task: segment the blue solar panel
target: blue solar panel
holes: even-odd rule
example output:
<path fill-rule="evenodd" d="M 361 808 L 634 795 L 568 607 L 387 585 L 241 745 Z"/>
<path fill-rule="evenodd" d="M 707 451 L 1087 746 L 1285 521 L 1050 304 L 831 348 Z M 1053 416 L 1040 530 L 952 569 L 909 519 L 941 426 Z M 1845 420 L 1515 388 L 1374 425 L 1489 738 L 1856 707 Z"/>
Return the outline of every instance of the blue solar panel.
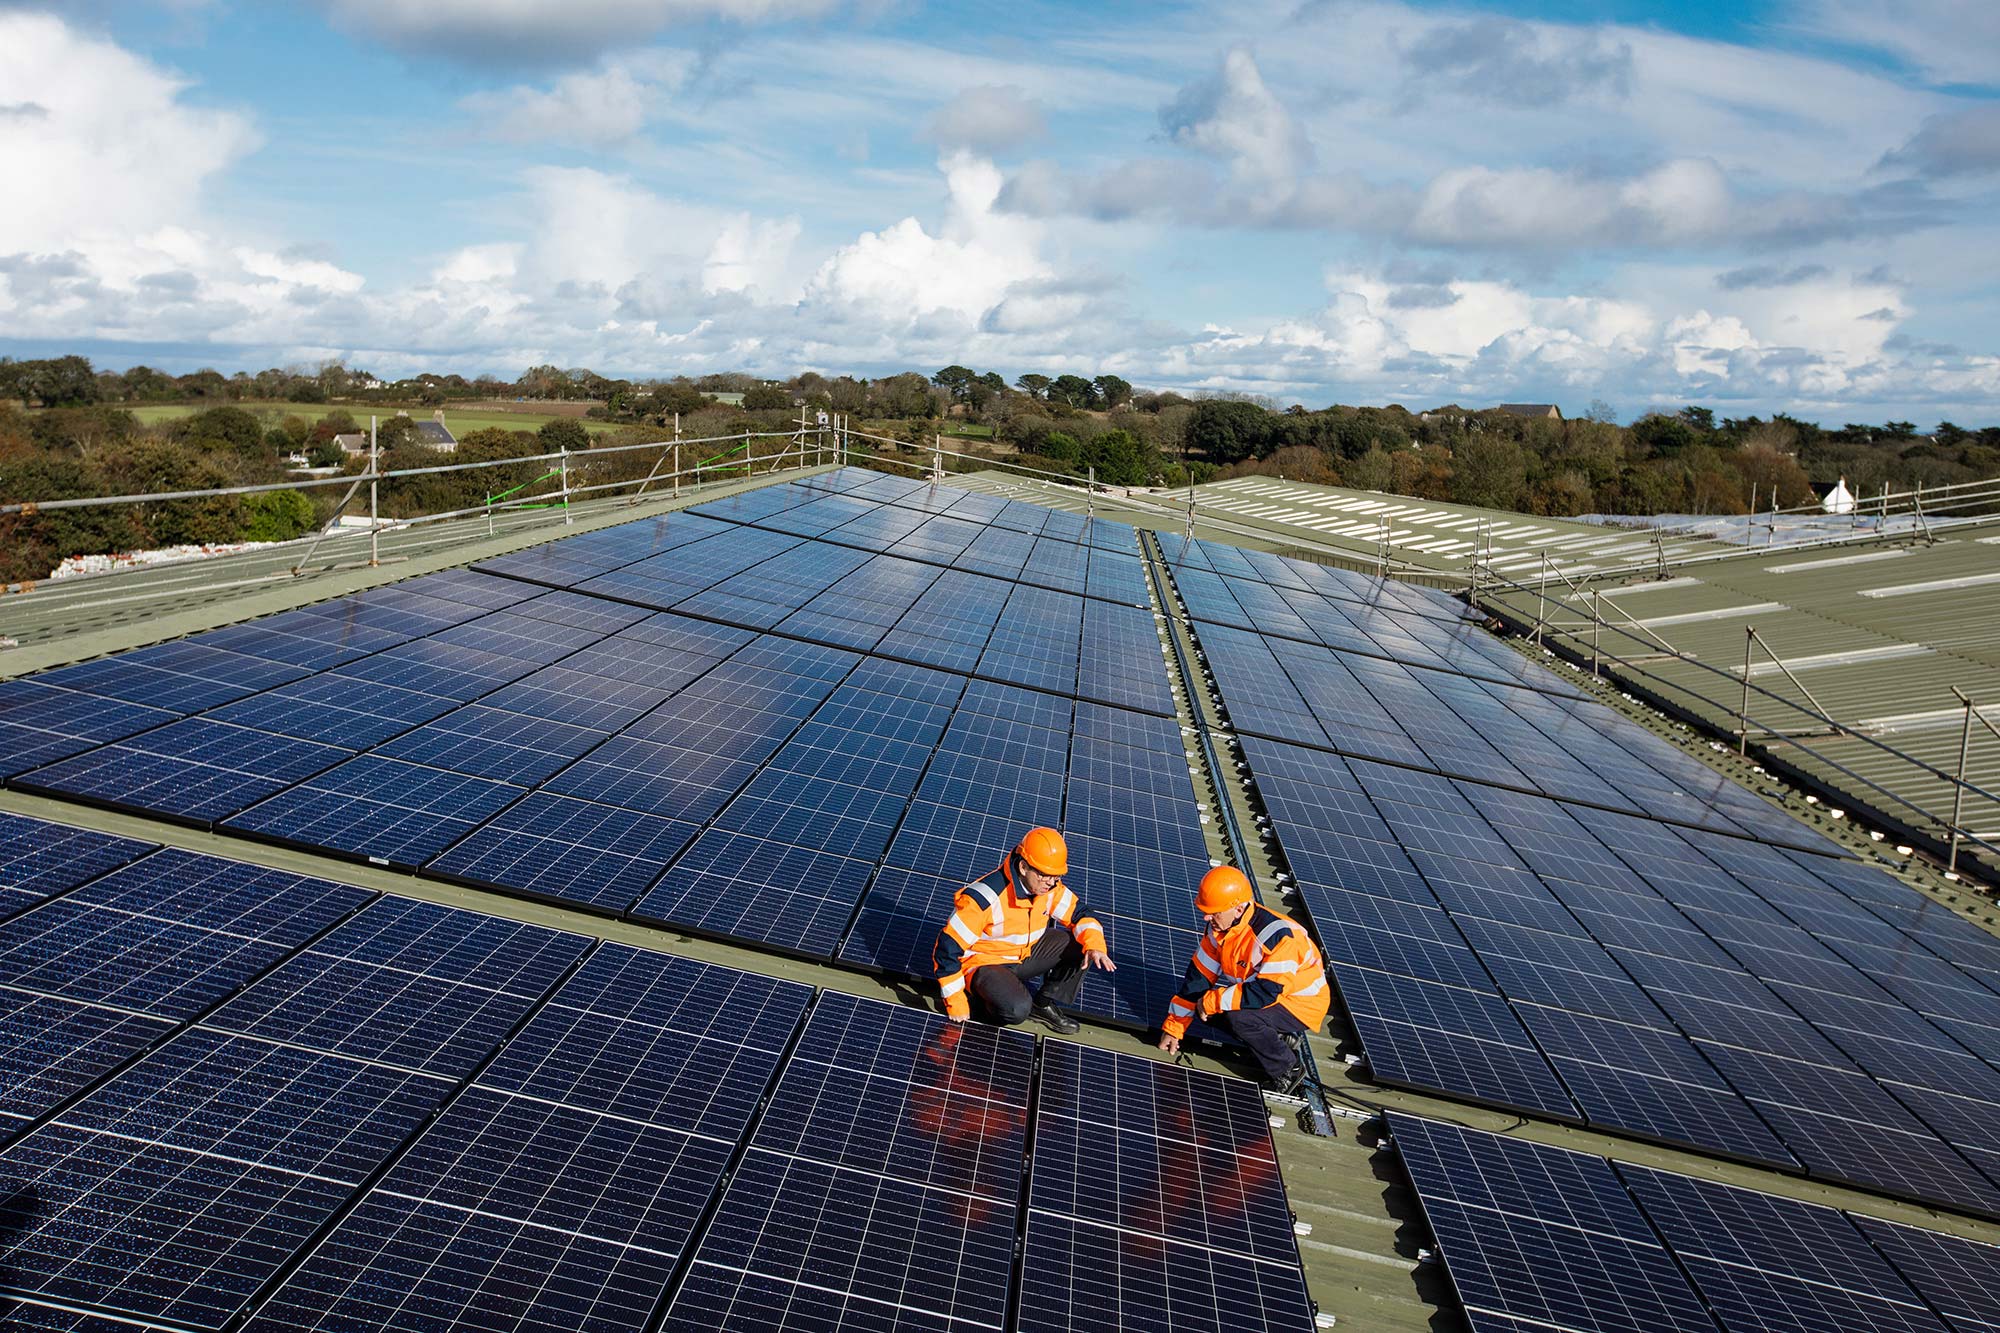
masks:
<path fill-rule="evenodd" d="M 1373 1076 L 1386 1082 L 1447 1091 L 1472 1099 L 1567 1118 L 1577 1118 L 1575 1105 L 1506 1002 L 1497 995 L 1333 963 L 1329 968 L 1358 1032 Z"/>
<path fill-rule="evenodd" d="M 532 1003 L 523 997 L 420 975 L 403 974 L 312 950 L 284 964 L 206 1020 L 206 1026 L 449 1077 L 463 1076 L 495 1049 Z"/>
<path fill-rule="evenodd" d="M 582 953 L 588 942 L 583 937 L 542 927 L 399 897 L 384 897 L 315 947 L 318 952 L 417 974 L 513 993 L 532 999 L 542 996 Z"/>
<path fill-rule="evenodd" d="M 1853 1220 L 1910 1285 L 1960 1333 L 1985 1333 L 2000 1326 L 2000 1247 L 1857 1215 Z"/>
<path fill-rule="evenodd" d="M 721 1172 L 727 1149 L 707 1141 L 529 1102 L 490 1107 L 488 1094 L 474 1092 L 442 1120 L 414 1154 L 353 1210 L 245 1326 L 261 1332 L 333 1324 L 345 1329 L 407 1329 L 415 1312 L 442 1327 L 528 1326 L 558 1319 L 564 1327 L 611 1330 L 643 1327 L 674 1269 L 675 1250 Z M 433 1144 L 442 1152 L 458 1145 L 474 1149 L 453 1163 L 482 1169 L 441 1204 L 417 1195 L 404 1167 L 414 1171 Z M 559 1183 L 546 1179 L 550 1167 L 566 1173 Z"/>
<path fill-rule="evenodd" d="M 1007 1313 L 1032 1042 L 1021 1035 L 961 1026 L 894 1006 L 829 994 L 821 997 L 772 1101 L 792 1113 L 766 1116 L 739 1166 L 666 1317 L 666 1329 L 722 1329 L 926 1327 L 912 1316 L 998 1327 Z"/>
<path fill-rule="evenodd" d="M 1254 1259 L 1298 1263 L 1290 1212 L 1256 1088 L 1246 1082 L 1157 1062 L 1100 1054 L 1064 1057 L 1063 1077 L 1044 1084 L 1049 1090 L 1039 1104 L 1029 1201 L 1030 1208 Z"/>
<path fill-rule="evenodd" d="M 1260 1097 L 1250 1083 L 1158 1062 L 1065 1044 L 1046 1044 L 1033 1152 L 1021 1309 L 1022 1328 L 1211 1330 L 1303 1328 L 1311 1321 L 1287 1204 Z"/>
<path fill-rule="evenodd" d="M 380 756 L 524 786 L 533 786 L 603 741 L 607 733 L 476 704 L 454 711 L 375 750 Z"/>
<path fill-rule="evenodd" d="M 175 720 L 179 713 L 54 687 L 29 679 L 0 680 L 0 779 Z"/>
<path fill-rule="evenodd" d="M 615 736 L 544 784 L 543 791 L 586 797 L 595 802 L 694 823 L 705 821 L 724 806 L 757 769 L 761 753 L 776 745 L 776 739 L 749 732 L 727 732 L 720 749 L 689 748 L 637 739 L 627 735 Z M 748 749 L 753 757 L 732 759 L 725 751 Z M 663 728 L 662 734 L 688 735 L 687 728 L 676 728 L 670 733 Z"/>
<path fill-rule="evenodd" d="M 12 1144 L 0 1160 L 17 1189 L 0 1211 L 11 1235 L 8 1280 L 19 1291 L 213 1329 L 242 1312 L 245 1302 L 431 1111 L 451 1087 L 446 1082 L 284 1047 L 196 1031 L 181 1036 L 49 1125 Z"/>
<path fill-rule="evenodd" d="M 753 834 L 799 846 L 872 860 L 886 849 L 905 805 L 902 797 L 838 783 L 817 781 L 800 775 L 768 769 L 758 774 L 715 820 L 717 829 Z"/>
<path fill-rule="evenodd" d="M 454 702 L 437 696 L 375 683 L 366 684 L 324 673 L 222 707 L 206 715 L 210 720 L 233 723 L 261 731 L 358 750 L 368 748 L 452 710 Z"/>
<path fill-rule="evenodd" d="M 156 847 L 152 843 L 85 830 L 19 815 L 0 814 L 0 914 L 10 913 L 77 886 L 138 859 Z"/>
<path fill-rule="evenodd" d="M 296 956 L 205 1020 L 208 1026 L 442 1075 L 462 1076 L 493 1051 L 553 980 L 556 967 L 581 953 L 584 941 L 542 928 L 429 905 L 382 899 L 300 956 Z M 432 961 L 410 944 L 443 940 L 456 949 L 422 972 L 406 970 L 411 963 Z"/>
<path fill-rule="evenodd" d="M 363 890 L 165 849 L 0 926 L 0 981 L 24 989 L 81 1001 L 105 1003 L 166 1017 L 187 1018 L 235 989 L 255 973 L 369 900 Z"/>
<path fill-rule="evenodd" d="M 790 951 L 830 958 L 844 933 L 869 877 L 871 862 L 718 828 L 702 834 L 652 891 L 631 908 L 633 919 L 668 923 L 726 937 L 758 941 Z"/>
<path fill-rule="evenodd" d="M 432 873 L 616 913 L 623 912 L 638 899 L 696 834 L 697 825 L 551 793 L 534 792 L 473 831 L 427 867 Z"/>
<path fill-rule="evenodd" d="M 1390 1127 L 1447 1267 L 1477 1330 L 1485 1315 L 1589 1333 L 1713 1333 L 1714 1328 L 1697 1296 L 1603 1159 L 1398 1114 L 1390 1117 Z"/>
<path fill-rule="evenodd" d="M 351 757 L 351 750 L 191 717 L 147 732 L 134 738 L 85 753 L 15 779 L 17 785 L 123 808 L 133 808 L 201 823 L 220 819 Z"/>
<path fill-rule="evenodd" d="M 777 1053 L 786 1047 L 810 994 L 808 987 L 752 973 L 607 943 L 595 950 L 580 970 L 565 983 L 551 1004 L 700 1036 L 713 1035 L 732 1044 Z"/>
<path fill-rule="evenodd" d="M 1232 1333 L 1236 1330 L 1289 1329 L 1310 1326 L 1311 1308 L 1301 1275 L 1295 1267 L 1244 1260 L 1180 1245 L 1163 1245 L 1151 1236 L 1131 1234 L 1057 1215 L 1032 1214 L 1024 1253 L 1020 1327 L 1025 1333 L 1124 1333 Z"/>
<path fill-rule="evenodd" d="M 373 861 L 412 868 L 422 864 L 524 793 L 521 787 L 364 754 L 308 782 L 279 793 L 227 821 L 229 828 L 276 840 L 336 850 Z"/>
<path fill-rule="evenodd" d="M 198 712 L 265 689 L 276 687 L 306 674 L 308 668 L 185 642 L 171 642 L 40 673 L 32 678 L 39 683 L 181 713 Z"/>
<path fill-rule="evenodd" d="M 172 1031 L 168 1022 L 66 1000 L 0 990 L 0 1072 L 0 1116 L 25 1119 L 42 1116 Z"/>

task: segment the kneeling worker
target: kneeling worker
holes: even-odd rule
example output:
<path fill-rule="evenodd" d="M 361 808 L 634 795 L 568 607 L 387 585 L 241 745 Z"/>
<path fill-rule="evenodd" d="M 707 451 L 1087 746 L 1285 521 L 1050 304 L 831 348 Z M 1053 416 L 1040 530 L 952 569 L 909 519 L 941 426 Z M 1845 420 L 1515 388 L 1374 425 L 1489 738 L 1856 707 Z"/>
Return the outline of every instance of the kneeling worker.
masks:
<path fill-rule="evenodd" d="M 1068 869 L 1067 845 L 1056 829 L 1032 828 L 991 874 L 960 889 L 934 949 L 933 962 L 947 1017 L 960 1022 L 971 1015 L 971 1000 L 976 997 L 988 1016 L 1003 1024 L 1014 1025 L 1031 1016 L 1060 1034 L 1077 1031 L 1077 1021 L 1057 1007 L 1074 1003 L 1086 964 L 1114 972 L 1101 925 L 1062 880 Z M 1031 992 L 1025 983 L 1041 977 L 1039 991 Z"/>
<path fill-rule="evenodd" d="M 1195 906 L 1207 926 L 1162 1025 L 1159 1049 L 1174 1054 L 1196 1014 L 1224 1028 L 1255 1053 L 1273 1090 L 1295 1094 L 1305 1077 L 1294 1042 L 1319 1028 L 1328 1014 L 1329 990 L 1320 955 L 1302 925 L 1257 903 L 1248 879 L 1233 866 L 1211 868 L 1199 885 Z"/>

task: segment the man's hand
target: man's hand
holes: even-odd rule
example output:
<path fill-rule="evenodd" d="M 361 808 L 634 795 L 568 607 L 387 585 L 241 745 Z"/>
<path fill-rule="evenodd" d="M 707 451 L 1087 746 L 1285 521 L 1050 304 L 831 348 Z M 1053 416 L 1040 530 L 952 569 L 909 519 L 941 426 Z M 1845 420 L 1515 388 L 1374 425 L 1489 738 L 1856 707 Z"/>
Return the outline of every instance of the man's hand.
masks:
<path fill-rule="evenodd" d="M 1178 1054 L 1180 1049 L 1181 1041 L 1179 1037 L 1163 1032 L 1158 1043 L 1158 1049 L 1170 1055 Z"/>
<path fill-rule="evenodd" d="M 947 1011 L 945 1015 L 949 1022 L 956 1024 L 963 1024 L 966 1020 L 968 1016 Z"/>
<path fill-rule="evenodd" d="M 1115 964 L 1110 958 L 1107 952 L 1100 950 L 1086 950 L 1084 956 L 1086 965 L 1108 971 L 1117 971 Z"/>

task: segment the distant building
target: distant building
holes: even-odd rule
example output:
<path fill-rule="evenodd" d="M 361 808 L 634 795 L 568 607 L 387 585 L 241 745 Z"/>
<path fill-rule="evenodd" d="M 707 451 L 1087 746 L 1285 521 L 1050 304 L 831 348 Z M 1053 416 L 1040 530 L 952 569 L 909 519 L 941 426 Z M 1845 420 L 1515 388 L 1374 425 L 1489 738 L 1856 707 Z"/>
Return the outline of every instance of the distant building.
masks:
<path fill-rule="evenodd" d="M 1841 477 L 1832 488 L 1821 497 L 1822 510 L 1827 514 L 1850 515 L 1855 511 L 1855 498 L 1846 485 L 1845 478 Z"/>
<path fill-rule="evenodd" d="M 1524 417 L 1559 420 L 1563 418 L 1558 406 L 1553 404 L 1521 403 L 1504 403 L 1499 405 L 1496 410 L 1513 415 Z"/>
<path fill-rule="evenodd" d="M 336 434 L 334 441 L 346 454 L 357 455 L 368 452 L 368 437 L 364 432 Z"/>
<path fill-rule="evenodd" d="M 446 453 L 456 452 L 458 440 L 445 424 L 444 413 L 441 409 L 434 412 L 433 419 L 414 421 L 414 427 L 417 441 L 436 451 Z M 398 412 L 396 416 L 408 418 L 408 412 Z"/>
<path fill-rule="evenodd" d="M 443 410 L 437 410 L 432 420 L 417 422 L 418 435 L 423 443 L 441 452 L 455 452 L 458 442 L 455 435 L 446 427 Z"/>

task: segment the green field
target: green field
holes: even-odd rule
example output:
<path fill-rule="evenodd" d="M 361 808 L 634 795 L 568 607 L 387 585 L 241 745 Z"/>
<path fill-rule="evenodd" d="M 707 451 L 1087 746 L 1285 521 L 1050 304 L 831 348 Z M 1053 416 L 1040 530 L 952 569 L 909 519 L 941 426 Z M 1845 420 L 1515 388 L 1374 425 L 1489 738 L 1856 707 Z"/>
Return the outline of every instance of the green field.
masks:
<path fill-rule="evenodd" d="M 436 408 L 414 405 L 373 405 L 251 402 L 235 404 L 272 426 L 285 417 L 296 415 L 311 423 L 333 411 L 345 410 L 365 427 L 371 414 L 385 419 L 402 410 L 415 419 L 430 419 Z M 446 426 L 458 437 L 485 428 L 532 431 L 567 414 L 525 411 L 519 412 L 480 407 L 458 411 L 447 405 L 444 409 Z M 151 425 L 187 417 L 205 409 L 206 405 L 173 404 L 165 405 L 139 405 L 128 408 L 142 424 Z M 582 424 L 594 434 L 620 429 L 619 425 L 585 420 Z"/>

